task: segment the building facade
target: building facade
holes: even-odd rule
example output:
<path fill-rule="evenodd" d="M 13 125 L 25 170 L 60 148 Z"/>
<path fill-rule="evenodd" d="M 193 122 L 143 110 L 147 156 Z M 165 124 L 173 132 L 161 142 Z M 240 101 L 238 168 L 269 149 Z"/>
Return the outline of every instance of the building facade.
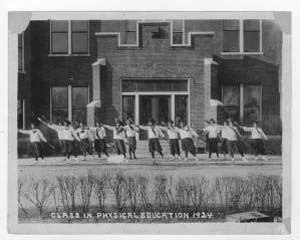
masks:
<path fill-rule="evenodd" d="M 215 118 L 221 123 L 224 119 L 230 117 L 247 125 L 254 120 L 260 121 L 270 134 L 278 134 L 276 129 L 280 124 L 280 92 L 279 73 L 281 61 L 281 30 L 273 21 L 256 19 L 234 20 L 179 20 L 147 21 L 131 20 L 47 21 L 31 21 L 27 28 L 19 37 L 19 89 L 18 104 L 19 127 L 24 127 L 37 116 L 43 116 L 53 122 L 59 122 L 65 119 L 92 124 L 96 121 L 112 123 L 115 118 L 124 119 L 132 117 L 136 124 L 146 124 L 149 119 L 153 118 L 160 122 L 170 119 L 177 121 L 181 120 L 191 124 L 196 129 L 202 128 L 208 118 Z M 141 134 L 140 139 L 145 138 Z"/>

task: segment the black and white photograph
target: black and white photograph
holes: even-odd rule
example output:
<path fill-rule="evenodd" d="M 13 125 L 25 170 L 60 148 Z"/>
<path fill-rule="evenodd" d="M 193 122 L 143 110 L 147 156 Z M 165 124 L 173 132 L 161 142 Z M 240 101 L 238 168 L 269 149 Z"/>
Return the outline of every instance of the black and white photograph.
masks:
<path fill-rule="evenodd" d="M 9 12 L 9 66 L 15 80 L 9 99 L 15 110 L 9 123 L 14 132 L 14 140 L 9 141 L 12 178 L 13 185 L 9 185 L 13 192 L 14 220 L 23 233 L 42 233 L 44 229 L 34 228 L 35 224 L 56 225 L 63 228 L 74 224 L 100 226 L 110 224 L 112 234 L 116 224 L 151 226 L 155 235 L 155 226 L 190 226 L 199 229 L 207 224 L 224 224 L 242 234 L 285 234 L 289 233 L 290 190 L 284 190 L 284 181 L 289 181 L 290 149 L 285 147 L 290 141 L 287 135 L 291 100 L 286 95 L 291 83 L 287 70 L 291 60 L 290 24 L 291 18 L 290 12 L 104 12 Z"/>

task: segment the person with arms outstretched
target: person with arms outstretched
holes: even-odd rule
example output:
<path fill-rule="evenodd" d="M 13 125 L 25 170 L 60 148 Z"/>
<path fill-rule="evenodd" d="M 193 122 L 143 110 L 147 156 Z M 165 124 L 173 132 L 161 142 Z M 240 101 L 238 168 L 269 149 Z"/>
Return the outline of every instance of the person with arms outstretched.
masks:
<path fill-rule="evenodd" d="M 20 129 L 17 131 L 23 134 L 29 135 L 30 139 L 31 147 L 33 151 L 36 163 L 38 162 L 38 160 L 39 156 L 43 161 L 44 159 L 43 148 L 41 144 L 41 141 L 46 142 L 48 142 L 47 141 L 44 136 L 40 130 L 36 128 L 34 123 L 31 123 L 31 129 L 29 130 L 22 130 Z"/>

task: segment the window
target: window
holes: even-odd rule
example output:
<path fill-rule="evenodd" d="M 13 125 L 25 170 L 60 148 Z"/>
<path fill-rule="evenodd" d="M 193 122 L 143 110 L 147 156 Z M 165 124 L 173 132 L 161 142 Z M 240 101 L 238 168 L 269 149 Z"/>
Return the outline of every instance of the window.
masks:
<path fill-rule="evenodd" d="M 261 20 L 223 20 L 223 52 L 234 53 L 234 52 L 241 53 L 260 53 L 262 48 Z"/>
<path fill-rule="evenodd" d="M 223 51 L 226 52 L 237 52 L 240 50 L 239 39 L 239 20 L 224 20 L 223 23 Z"/>
<path fill-rule="evenodd" d="M 135 44 L 137 41 L 137 37 L 136 33 L 137 29 L 136 23 L 137 25 L 137 21 L 133 20 L 129 20 L 127 21 L 126 22 L 126 26 L 125 39 L 125 43 L 128 44 Z"/>
<path fill-rule="evenodd" d="M 74 121 L 82 122 L 86 123 L 86 106 L 88 103 L 88 87 L 82 87 L 62 86 L 57 87 L 51 87 L 51 121 L 56 122 L 54 123 L 65 121 L 63 120 L 67 119 Z"/>
<path fill-rule="evenodd" d="M 24 32 L 20 34 L 18 34 L 18 70 L 19 72 L 23 72 L 25 71 L 24 66 Z"/>
<path fill-rule="evenodd" d="M 68 21 L 56 20 L 50 22 L 51 36 L 51 54 L 86 54 L 90 51 L 88 50 L 89 46 L 88 42 L 89 38 L 88 25 L 88 21 Z"/>
<path fill-rule="evenodd" d="M 123 120 L 130 118 L 134 121 L 135 121 L 135 96 L 123 96 L 122 107 L 122 116 Z"/>
<path fill-rule="evenodd" d="M 261 121 L 261 105 L 262 101 L 261 97 L 262 93 L 262 89 L 261 85 L 246 85 L 242 84 L 240 85 L 227 85 L 223 86 L 223 96 L 224 110 L 227 116 L 225 117 L 229 117 L 236 121 L 241 121 L 244 123 L 251 123 L 254 121 Z"/>
<path fill-rule="evenodd" d="M 51 52 L 60 54 L 63 53 L 67 54 L 68 52 L 68 21 L 52 21 L 51 24 Z"/>
<path fill-rule="evenodd" d="M 88 88 L 86 87 L 73 87 L 72 92 L 72 121 L 82 122 L 86 123 L 87 113 L 86 110 L 86 106 L 88 103 Z"/>
<path fill-rule="evenodd" d="M 244 51 L 247 52 L 256 52 L 260 51 L 260 25 L 259 20 L 244 20 Z"/>
<path fill-rule="evenodd" d="M 18 128 L 21 129 L 25 129 L 25 99 L 18 99 L 17 105 L 18 104 L 17 108 L 18 120 Z"/>
<path fill-rule="evenodd" d="M 88 22 L 86 21 L 71 21 L 72 31 L 72 53 L 87 53 L 88 51 Z"/>
<path fill-rule="evenodd" d="M 181 121 L 185 122 L 183 123 L 188 123 L 188 96 L 184 95 L 175 95 L 175 124 L 177 124 Z"/>
<path fill-rule="evenodd" d="M 181 92 L 184 91 L 184 92 L 188 91 L 188 87 L 187 80 L 168 80 L 164 79 L 158 80 L 154 80 L 148 79 L 150 80 L 145 79 L 147 80 L 123 80 L 122 83 L 122 91 L 125 92 L 147 92 L 158 91 L 162 92 L 173 91 Z"/>
<path fill-rule="evenodd" d="M 56 122 L 54 123 L 62 122 L 66 119 L 68 119 L 68 87 L 52 87 L 52 117 L 51 121 Z"/>
<path fill-rule="evenodd" d="M 184 31 L 184 21 L 182 20 L 173 20 L 172 23 L 173 29 L 172 27 L 173 33 L 173 40 L 172 38 L 173 44 L 183 44 L 184 40 L 183 41 Z"/>

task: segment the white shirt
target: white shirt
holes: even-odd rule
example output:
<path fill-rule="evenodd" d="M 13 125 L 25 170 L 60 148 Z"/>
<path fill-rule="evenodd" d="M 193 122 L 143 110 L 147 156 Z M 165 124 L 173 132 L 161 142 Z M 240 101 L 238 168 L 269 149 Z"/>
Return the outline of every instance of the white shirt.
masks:
<path fill-rule="evenodd" d="M 191 128 L 184 127 L 186 128 L 181 129 L 183 128 L 177 128 L 178 132 L 179 130 L 180 138 L 182 139 L 189 138 L 193 138 L 193 136 L 198 137 L 198 134 Z"/>
<path fill-rule="evenodd" d="M 124 140 L 125 138 L 124 131 L 120 131 L 118 134 L 116 127 L 109 126 L 105 125 L 104 127 L 108 128 L 108 129 L 113 131 L 113 139 L 118 140 Z"/>
<path fill-rule="evenodd" d="M 89 130 L 87 129 L 83 129 L 79 128 L 75 130 L 75 133 L 78 134 L 80 139 L 85 139 L 89 138 Z"/>
<path fill-rule="evenodd" d="M 125 127 L 124 125 L 124 129 L 126 132 L 127 137 L 136 137 L 136 134 L 138 130 L 138 128 L 132 125 L 128 126 L 127 124 Z"/>
<path fill-rule="evenodd" d="M 141 129 L 146 130 L 148 135 L 148 139 L 158 139 L 160 137 L 164 137 L 164 135 L 159 127 L 155 126 L 154 127 L 146 126 L 140 126 Z"/>
<path fill-rule="evenodd" d="M 74 138 L 79 141 L 79 139 L 75 132 L 73 127 L 71 126 L 66 126 L 68 127 L 64 127 L 63 134 L 63 138 L 64 136 L 63 140 L 72 141 L 74 140 Z"/>
<path fill-rule="evenodd" d="M 207 132 L 208 132 L 208 137 L 211 138 L 217 138 L 218 136 L 219 130 L 219 126 L 217 125 L 210 125 L 206 126 L 203 130 Z"/>
<path fill-rule="evenodd" d="M 222 138 L 227 139 L 229 141 L 236 141 L 238 140 L 237 135 L 237 134 L 234 130 L 235 128 L 236 132 L 238 130 L 234 127 L 226 126 L 222 126 L 221 128 L 222 134 Z"/>
<path fill-rule="evenodd" d="M 159 127 L 163 130 L 166 131 L 169 139 L 178 139 L 178 135 L 179 131 L 174 127 L 175 128 L 163 127 Z"/>
<path fill-rule="evenodd" d="M 45 142 L 47 142 L 47 141 L 44 137 L 42 133 L 39 129 L 34 129 L 30 130 L 19 130 L 20 133 L 21 131 L 21 133 L 29 135 L 30 139 L 30 142 L 34 143 L 35 142 L 40 142 L 41 140 Z"/>
<path fill-rule="evenodd" d="M 256 128 L 254 127 L 243 127 L 243 130 L 247 132 L 251 132 L 251 139 L 267 139 L 267 137 L 261 128 L 257 127 Z"/>
<path fill-rule="evenodd" d="M 56 131 L 58 136 L 59 141 L 60 140 L 63 140 L 64 138 L 64 127 L 62 126 L 57 125 L 53 124 L 52 125 L 48 124 L 47 125 L 48 127 Z"/>
<path fill-rule="evenodd" d="M 97 139 L 104 139 L 106 136 L 106 132 L 104 127 L 94 127 L 96 128 L 91 128 L 92 131 L 94 131 L 94 138 Z"/>

